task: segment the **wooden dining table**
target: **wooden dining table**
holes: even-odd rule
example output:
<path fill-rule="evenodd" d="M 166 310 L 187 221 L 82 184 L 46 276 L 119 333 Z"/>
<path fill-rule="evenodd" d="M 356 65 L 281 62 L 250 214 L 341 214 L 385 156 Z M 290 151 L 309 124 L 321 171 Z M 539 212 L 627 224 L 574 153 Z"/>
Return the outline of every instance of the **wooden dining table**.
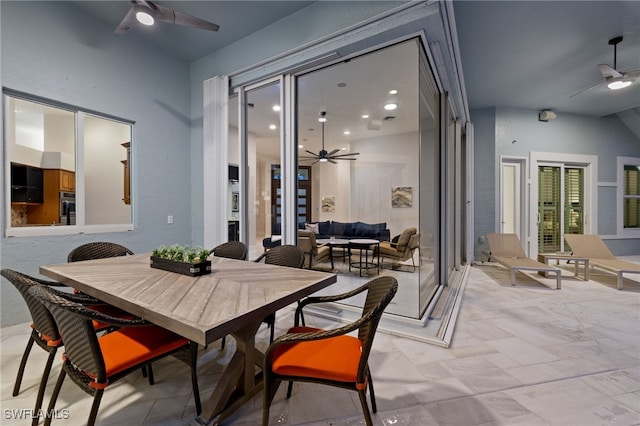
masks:
<path fill-rule="evenodd" d="M 257 349 L 255 344 L 256 332 L 265 317 L 337 281 L 336 275 L 331 273 L 214 257 L 212 259 L 212 273 L 197 277 L 187 276 L 150 267 L 150 254 L 128 256 L 41 266 L 40 273 L 149 321 L 204 346 L 230 334 L 237 340 L 236 351 L 209 398 L 204 403 L 201 415 L 194 420 L 193 424 L 219 424 L 232 413 L 262 389 L 262 370 L 265 355 Z"/>

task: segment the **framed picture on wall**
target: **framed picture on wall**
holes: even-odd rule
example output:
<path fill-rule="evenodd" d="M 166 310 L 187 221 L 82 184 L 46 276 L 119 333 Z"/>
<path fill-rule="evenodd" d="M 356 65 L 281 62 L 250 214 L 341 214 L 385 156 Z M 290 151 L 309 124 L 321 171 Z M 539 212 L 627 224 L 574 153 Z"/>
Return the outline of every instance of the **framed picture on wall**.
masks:
<path fill-rule="evenodd" d="M 231 208 L 232 212 L 238 212 L 239 210 L 239 193 L 237 192 L 233 192 L 231 196 Z"/>
<path fill-rule="evenodd" d="M 329 212 L 334 213 L 335 211 L 335 197 L 333 196 L 324 196 L 326 197 L 322 197 L 322 212 Z"/>
<path fill-rule="evenodd" d="M 412 207 L 412 187 L 393 187 L 391 193 L 391 202 L 392 208 L 405 208 Z"/>

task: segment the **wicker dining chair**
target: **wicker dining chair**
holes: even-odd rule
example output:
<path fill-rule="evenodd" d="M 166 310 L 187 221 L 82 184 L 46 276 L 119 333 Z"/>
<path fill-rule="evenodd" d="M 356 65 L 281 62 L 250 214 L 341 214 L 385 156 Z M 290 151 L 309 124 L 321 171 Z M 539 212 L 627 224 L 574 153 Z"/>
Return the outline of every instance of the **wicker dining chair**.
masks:
<path fill-rule="evenodd" d="M 301 248 L 294 245 L 281 245 L 272 248 L 259 256 L 254 262 L 260 262 L 264 260 L 264 264 L 269 264 L 297 268 L 303 268 L 305 260 L 305 255 Z M 267 323 L 270 328 L 270 343 L 274 342 L 275 324 L 275 312 L 266 317 L 263 322 Z"/>
<path fill-rule="evenodd" d="M 63 343 L 55 322 L 48 309 L 29 292 L 29 288 L 41 286 L 49 287 L 51 292 L 57 295 L 79 303 L 90 305 L 99 302 L 88 295 L 68 293 L 51 288 L 55 286 L 61 287 L 65 285 L 55 282 L 42 280 L 10 269 L 1 269 L 0 274 L 8 280 L 21 294 L 30 312 L 32 319 L 32 330 L 20 363 L 12 395 L 16 397 L 19 393 L 27 361 L 34 343 L 49 353 L 38 390 L 33 414 L 39 413 L 41 407 L 46 386 L 56 351 Z M 108 324 L 96 322 L 93 325 L 95 331 L 104 331 L 112 327 Z M 32 422 L 34 426 L 38 424 L 38 417 L 34 417 Z"/>
<path fill-rule="evenodd" d="M 384 276 L 372 280 L 353 291 L 333 296 L 309 297 L 301 301 L 296 311 L 295 324 L 285 335 L 281 336 L 272 343 L 265 354 L 264 377 L 263 426 L 268 426 L 270 405 L 281 382 L 288 381 L 287 399 L 291 396 L 293 382 L 298 381 L 318 383 L 352 390 L 358 393 L 367 425 L 373 425 L 366 398 L 367 387 L 369 388 L 372 410 L 377 411 L 374 390 L 368 360 L 378 324 L 383 312 L 397 292 L 398 284 L 396 278 Z M 304 307 L 311 304 L 333 302 L 352 297 L 366 291 L 367 293 L 361 317 L 357 321 L 335 329 L 329 330 L 299 326 L 299 317 Z M 357 337 L 346 334 L 358 330 Z"/>
<path fill-rule="evenodd" d="M 219 257 L 242 260 L 247 260 L 248 247 L 243 242 L 237 241 L 228 241 L 217 246 L 210 251 L 214 256 Z"/>
<path fill-rule="evenodd" d="M 119 244 L 111 242 L 91 242 L 79 246 L 75 248 L 68 254 L 67 261 L 70 262 L 74 262 L 87 260 L 107 258 L 120 256 L 133 255 L 134 253 L 127 248 Z"/>
<path fill-rule="evenodd" d="M 197 352 L 197 344 L 158 326 L 152 325 L 141 319 L 130 320 L 109 316 L 58 296 L 42 285 L 29 288 L 29 293 L 41 302 L 49 311 L 53 317 L 60 333 L 64 338 L 64 354 L 62 368 L 52 394 L 47 413 L 54 413 L 56 402 L 66 375 L 85 392 L 93 396 L 93 401 L 87 425 L 94 426 L 104 389 L 142 366 L 169 355 L 174 355 L 189 365 L 191 369 L 191 377 L 197 415 L 201 409 L 196 370 Z M 98 321 L 120 327 L 115 331 L 98 337 L 93 328 L 93 321 Z M 44 426 L 50 425 L 53 416 L 46 416 Z"/>

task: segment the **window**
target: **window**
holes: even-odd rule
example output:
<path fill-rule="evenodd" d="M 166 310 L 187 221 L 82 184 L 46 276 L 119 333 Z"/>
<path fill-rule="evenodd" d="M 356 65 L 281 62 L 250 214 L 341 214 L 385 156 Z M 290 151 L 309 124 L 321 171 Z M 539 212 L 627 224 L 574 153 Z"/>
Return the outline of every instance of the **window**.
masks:
<path fill-rule="evenodd" d="M 7 179 L 5 187 L 7 206 L 6 236 L 17 236 L 68 234 L 73 233 L 126 231 L 132 229 L 131 178 L 131 145 L 132 123 L 44 100 L 5 93 L 5 167 Z"/>
<path fill-rule="evenodd" d="M 622 203 L 623 221 L 623 229 L 640 229 L 640 165 L 630 164 L 624 164 L 622 172 L 623 176 L 622 188 L 623 192 Z"/>

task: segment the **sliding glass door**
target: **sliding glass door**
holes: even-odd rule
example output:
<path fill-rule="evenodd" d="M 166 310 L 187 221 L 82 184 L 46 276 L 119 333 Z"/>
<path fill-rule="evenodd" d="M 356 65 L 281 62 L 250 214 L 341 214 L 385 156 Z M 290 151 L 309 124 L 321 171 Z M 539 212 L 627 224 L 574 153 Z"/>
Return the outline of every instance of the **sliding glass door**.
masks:
<path fill-rule="evenodd" d="M 584 168 L 562 165 L 539 165 L 538 170 L 538 252 L 543 253 L 566 251 L 563 234 L 584 234 L 585 199 L 584 182 Z"/>

